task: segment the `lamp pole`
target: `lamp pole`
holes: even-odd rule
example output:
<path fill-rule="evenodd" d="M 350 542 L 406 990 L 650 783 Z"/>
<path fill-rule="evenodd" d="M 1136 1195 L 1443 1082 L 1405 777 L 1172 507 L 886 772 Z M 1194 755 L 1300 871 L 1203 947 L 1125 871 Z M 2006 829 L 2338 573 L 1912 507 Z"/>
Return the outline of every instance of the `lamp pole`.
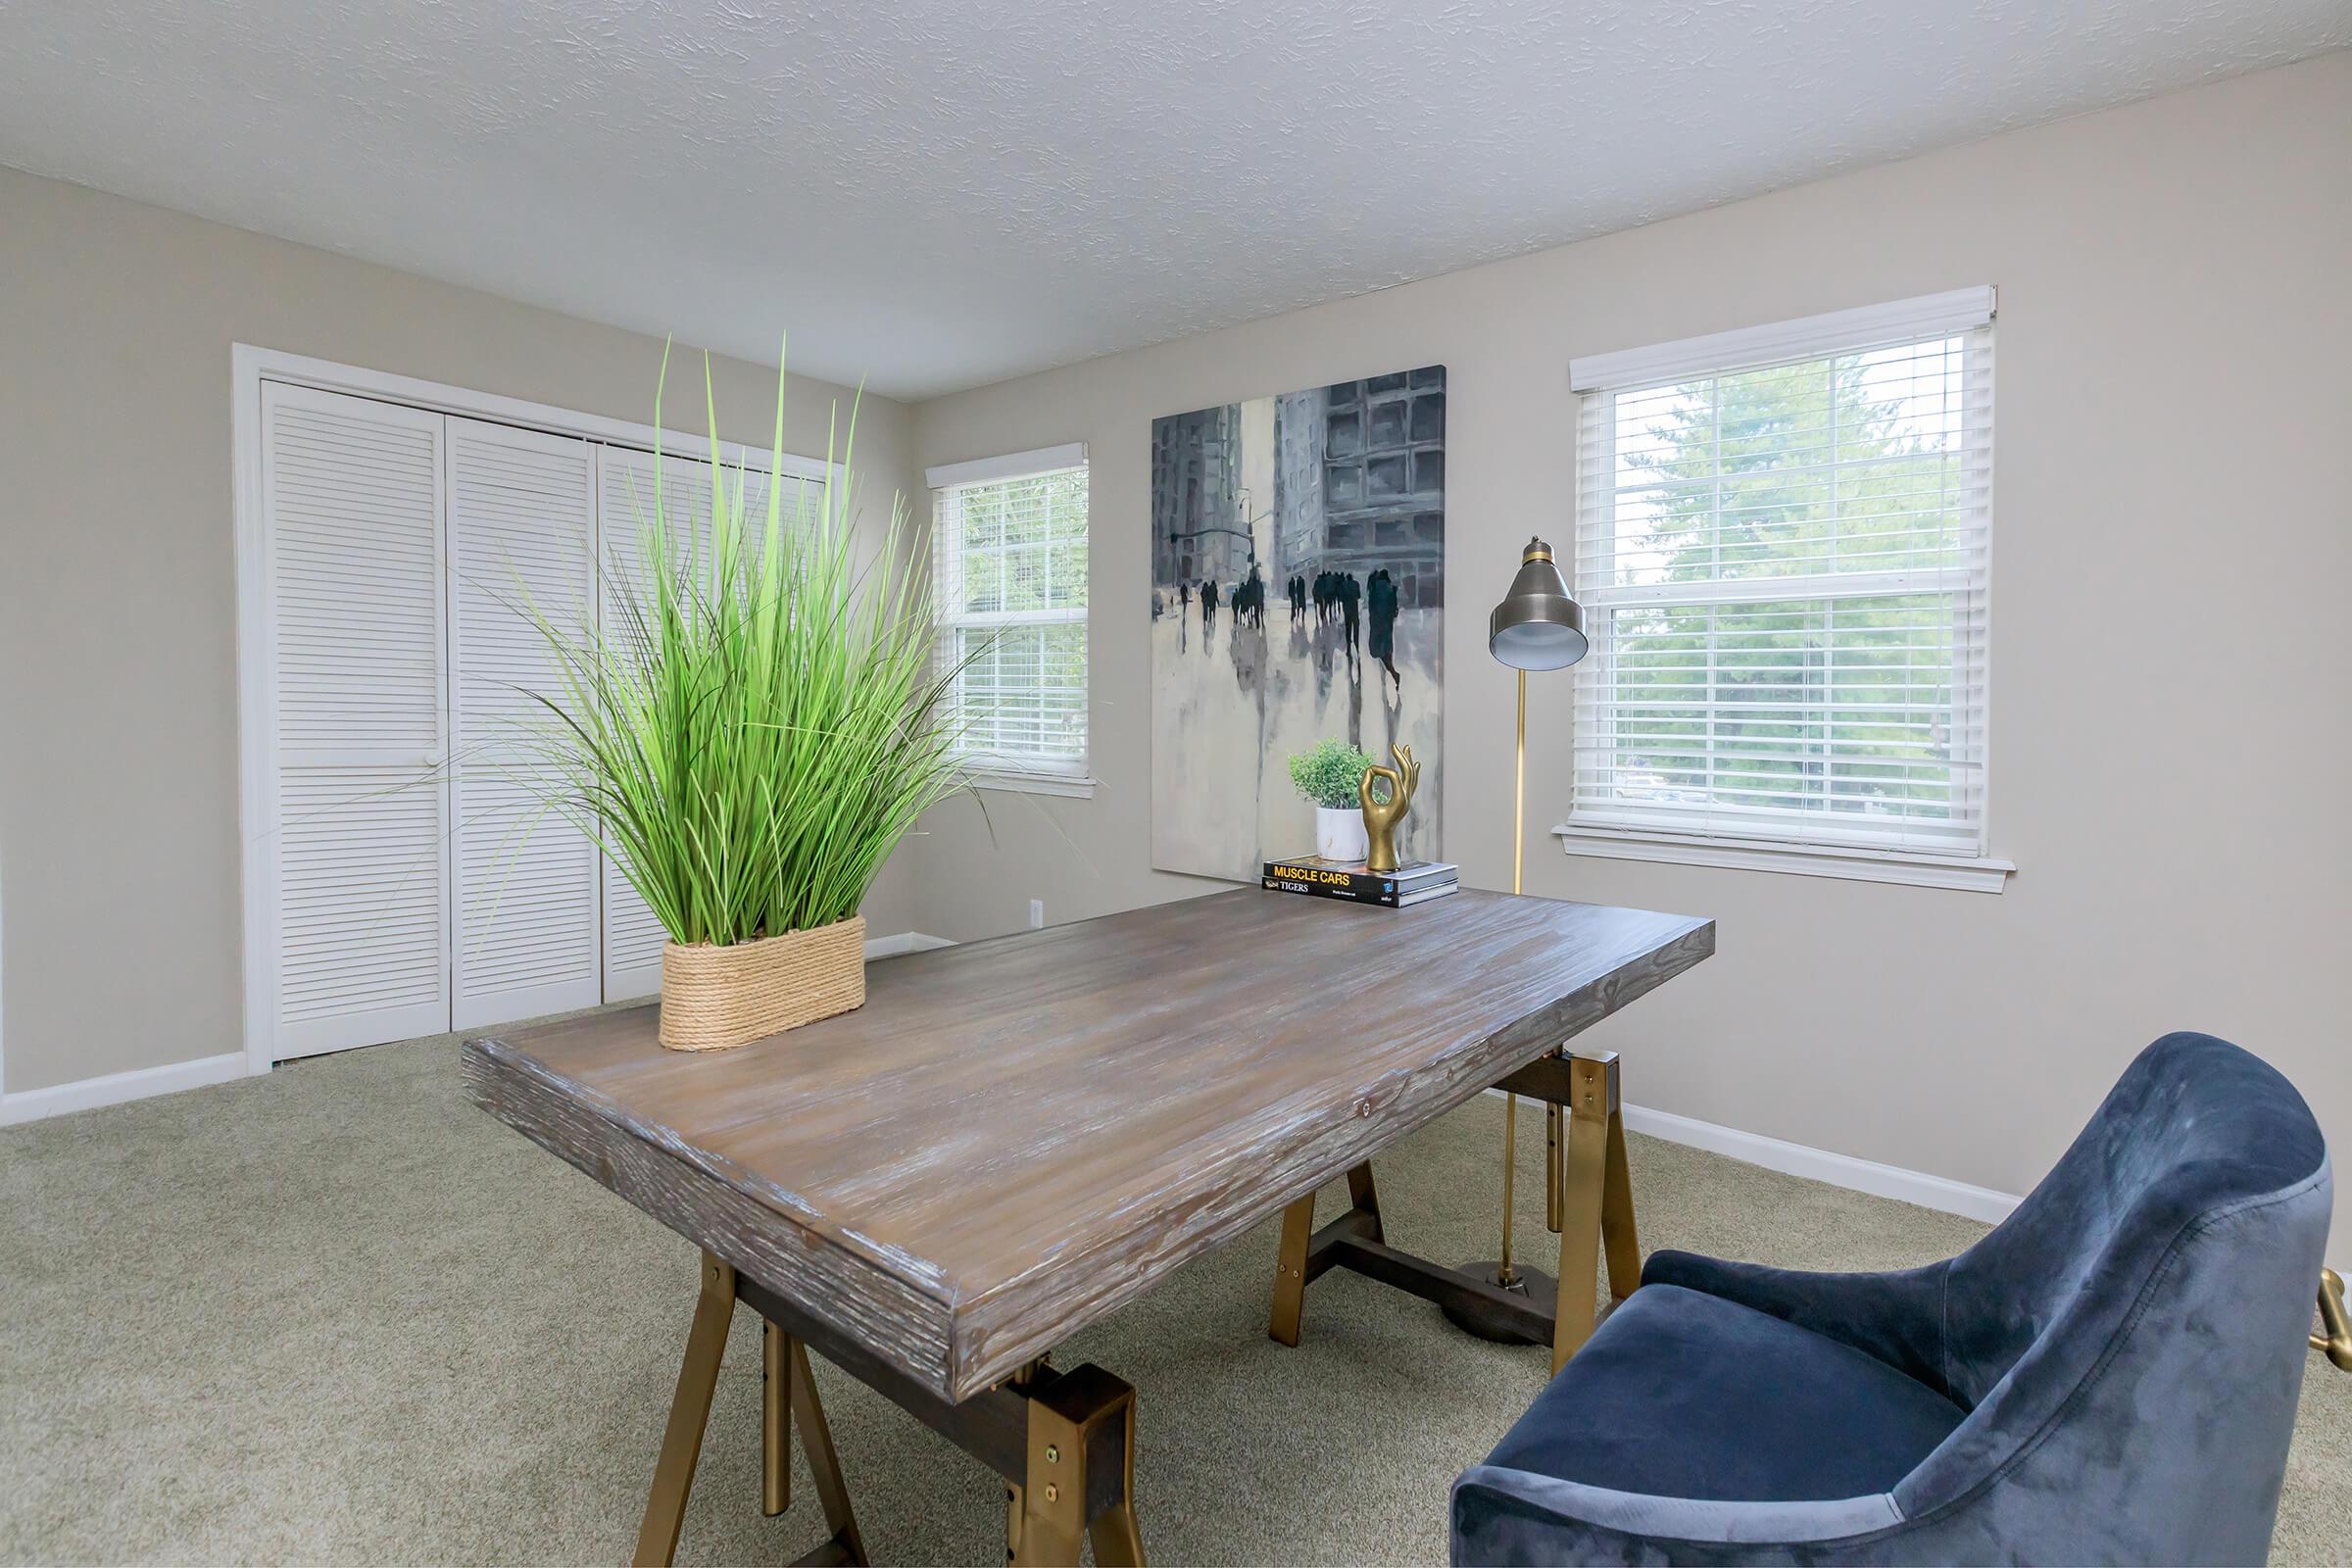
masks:
<path fill-rule="evenodd" d="M 1503 1156 L 1501 1245 L 1494 1282 L 1507 1290 L 1519 1283 L 1513 1264 L 1516 1094 L 1506 1091 Z M 1524 824 L 1525 740 L 1527 671 L 1521 667 L 1516 673 L 1515 765 L 1511 893 L 1515 896 L 1522 894 Z"/>
<path fill-rule="evenodd" d="M 1517 672 L 1517 691 L 1515 746 L 1512 892 L 1514 896 L 1522 894 L 1522 871 L 1524 836 L 1525 725 L 1526 713 L 1527 671 L 1520 668 Z"/>
<path fill-rule="evenodd" d="M 1581 609 L 1572 598 L 1547 544 L 1531 538 L 1509 591 L 1490 616 L 1490 652 L 1500 662 L 1517 670 L 1511 894 L 1523 893 L 1526 698 L 1528 671 L 1568 667 L 1588 652 Z M 1518 1270 L 1512 1257 L 1515 1192 L 1516 1095 L 1506 1092 L 1503 1149 L 1501 1239 L 1499 1259 L 1465 1265 L 1465 1271 L 1542 1305 L 1556 1302 L 1556 1284 L 1540 1270 Z M 1524 1334 L 1473 1301 L 1445 1307 L 1446 1315 L 1465 1331 L 1490 1340 L 1524 1341 Z M 1557 1106 L 1547 1107 L 1547 1159 L 1557 1158 L 1560 1143 Z M 1556 1182 L 1547 1184 L 1546 1216 L 1556 1226 L 1558 1211 Z"/>

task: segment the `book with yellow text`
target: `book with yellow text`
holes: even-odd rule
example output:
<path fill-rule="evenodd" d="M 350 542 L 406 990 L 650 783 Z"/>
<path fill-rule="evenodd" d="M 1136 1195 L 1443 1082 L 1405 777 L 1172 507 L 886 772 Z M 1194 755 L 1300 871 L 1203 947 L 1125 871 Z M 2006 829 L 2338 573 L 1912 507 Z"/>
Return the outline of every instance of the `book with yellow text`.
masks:
<path fill-rule="evenodd" d="M 1263 862 L 1262 884 L 1266 889 L 1402 908 L 1457 890 L 1458 867 L 1447 862 L 1410 861 L 1392 871 L 1372 871 L 1363 861 L 1345 861 L 1311 856 Z"/>

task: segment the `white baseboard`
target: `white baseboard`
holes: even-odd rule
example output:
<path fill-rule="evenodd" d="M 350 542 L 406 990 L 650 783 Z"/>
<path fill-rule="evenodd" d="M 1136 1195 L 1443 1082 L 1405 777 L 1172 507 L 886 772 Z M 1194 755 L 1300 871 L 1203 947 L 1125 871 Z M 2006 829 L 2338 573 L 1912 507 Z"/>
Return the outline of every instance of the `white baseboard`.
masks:
<path fill-rule="evenodd" d="M 248 1056 L 241 1051 L 154 1067 L 120 1072 L 31 1091 L 0 1094 L 0 1125 L 9 1125 L 221 1083 L 249 1075 Z"/>
<path fill-rule="evenodd" d="M 247 1076 L 252 1071 L 247 1054 L 239 1052 L 160 1066 L 116 1073 L 31 1091 L 0 1094 L 0 1127 L 216 1084 Z M 947 939 L 907 930 L 868 941 L 864 946 L 867 958 L 885 957 L 954 945 Z"/>
<path fill-rule="evenodd" d="M 1989 1223 L 2004 1220 L 2020 1201 L 2019 1197 L 1921 1172 L 1780 1140 L 1680 1115 L 1628 1104 L 1623 1111 L 1627 1129 L 1713 1152 L 1777 1171 Z"/>
<path fill-rule="evenodd" d="M 868 959 L 892 956 L 956 945 L 952 940 L 913 931 L 906 931 L 869 940 L 865 943 L 864 954 Z"/>
<path fill-rule="evenodd" d="M 1997 1225 L 2023 1200 L 2020 1197 L 1936 1176 L 1750 1133 L 1680 1115 L 1628 1104 L 1623 1113 L 1627 1129 L 1777 1171 Z M 2340 1250 L 2338 1244 L 2352 1227 L 2339 1227 L 2328 1242 L 2328 1265 L 2352 1278 L 2352 1250 Z"/>
<path fill-rule="evenodd" d="M 1622 1112 L 1627 1129 L 1788 1174 L 1989 1223 L 1999 1223 L 2022 1201 L 2017 1196 L 1662 1111 L 1627 1104 Z M 1501 1089 L 1488 1089 L 1487 1094 L 1501 1095 Z"/>

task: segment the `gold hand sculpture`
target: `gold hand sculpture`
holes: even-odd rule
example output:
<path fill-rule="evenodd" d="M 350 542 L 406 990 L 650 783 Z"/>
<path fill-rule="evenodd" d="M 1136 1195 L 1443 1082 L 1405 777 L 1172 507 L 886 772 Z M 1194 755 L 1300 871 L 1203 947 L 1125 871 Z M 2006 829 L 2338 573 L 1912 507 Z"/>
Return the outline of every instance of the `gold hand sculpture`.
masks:
<path fill-rule="evenodd" d="M 1399 867 L 1394 832 L 1409 808 L 1421 767 L 1413 759 L 1408 746 L 1393 745 L 1392 750 L 1399 767 L 1390 768 L 1377 765 L 1368 768 L 1359 782 L 1359 799 L 1367 830 L 1368 844 L 1367 868 L 1373 871 L 1394 871 Z M 1384 802 L 1376 799 L 1371 786 L 1375 777 L 1386 779 L 1390 785 L 1389 798 Z"/>

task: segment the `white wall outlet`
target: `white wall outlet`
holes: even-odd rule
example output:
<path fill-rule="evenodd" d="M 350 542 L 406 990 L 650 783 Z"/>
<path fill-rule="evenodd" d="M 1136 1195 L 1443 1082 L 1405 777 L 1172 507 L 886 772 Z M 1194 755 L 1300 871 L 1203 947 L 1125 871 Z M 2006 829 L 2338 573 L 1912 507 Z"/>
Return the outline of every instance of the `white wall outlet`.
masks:
<path fill-rule="evenodd" d="M 1043 929 L 1045 923 L 1045 910 L 1044 902 L 1040 899 L 1031 899 L 1029 903 L 1029 928 L 1033 930 Z"/>

